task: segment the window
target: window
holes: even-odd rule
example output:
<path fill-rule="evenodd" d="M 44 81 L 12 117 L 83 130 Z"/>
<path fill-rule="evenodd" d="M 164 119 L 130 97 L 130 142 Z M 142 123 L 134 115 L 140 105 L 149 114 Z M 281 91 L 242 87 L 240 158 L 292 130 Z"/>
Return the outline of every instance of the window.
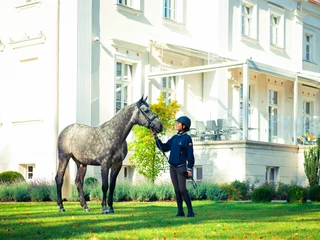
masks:
<path fill-rule="evenodd" d="M 164 98 L 166 102 L 166 104 L 168 104 L 173 100 L 175 99 L 175 95 L 176 85 L 177 84 L 176 80 L 176 76 L 172 76 L 170 77 L 163 77 L 161 80 L 162 91 Z"/>
<path fill-rule="evenodd" d="M 312 116 L 311 115 L 311 102 L 309 101 L 303 101 L 303 134 L 312 132 L 310 130 L 310 121 Z"/>
<path fill-rule="evenodd" d="M 270 3 L 269 5 L 270 17 L 270 21 L 269 25 L 270 29 L 270 44 L 271 46 L 275 46 L 280 48 L 284 48 L 284 38 L 285 40 L 284 33 L 284 28 L 285 30 L 284 21 L 284 12 L 285 10 L 281 7 Z"/>
<path fill-rule="evenodd" d="M 246 5 L 242 5 L 242 35 L 249 36 L 251 36 L 252 20 L 252 10 L 253 10 L 252 6 Z"/>
<path fill-rule="evenodd" d="M 128 168 L 126 167 L 124 167 L 124 178 L 127 178 L 128 176 Z"/>
<path fill-rule="evenodd" d="M 268 111 L 269 129 L 269 141 L 272 142 L 273 140 L 273 139 L 277 138 L 278 134 L 278 107 L 279 109 L 278 100 L 278 92 L 274 90 L 269 90 L 268 93 Z"/>
<path fill-rule="evenodd" d="M 34 170 L 33 166 L 27 166 L 27 179 L 29 180 L 33 179 L 33 176 Z"/>
<path fill-rule="evenodd" d="M 128 7 L 138 10 L 140 10 L 140 0 L 115 0 L 118 2 L 115 2 L 119 5 L 127 6 Z"/>
<path fill-rule="evenodd" d="M 130 64 L 121 62 L 117 62 L 116 69 L 116 104 L 115 108 L 117 113 L 121 108 L 122 108 L 128 105 L 128 102 L 130 98 L 131 91 L 130 89 L 133 76 L 133 66 Z"/>
<path fill-rule="evenodd" d="M 274 45 L 278 45 L 279 43 L 279 25 L 280 17 L 273 15 L 271 16 L 270 33 L 270 43 Z"/>
<path fill-rule="evenodd" d="M 313 46 L 312 45 L 312 40 L 313 36 L 309 34 L 305 34 L 305 55 L 304 57 L 306 61 L 310 61 L 311 63 L 312 59 L 312 53 L 311 51 Z"/>
<path fill-rule="evenodd" d="M 178 22 L 183 23 L 183 0 L 164 0 L 164 6 L 163 10 L 164 10 L 163 16 L 166 20 L 167 19 L 173 20 Z"/>
<path fill-rule="evenodd" d="M 197 181 L 202 181 L 203 178 L 202 173 L 202 166 L 194 166 L 193 177 L 194 180 Z"/>
<path fill-rule="evenodd" d="M 239 126 L 243 127 L 243 85 L 241 82 L 240 87 L 239 93 L 240 99 L 240 103 L 239 107 L 240 105 L 239 120 Z M 249 92 L 248 94 L 249 104 L 248 108 L 250 109 L 251 101 L 251 87 L 249 84 Z M 249 113 L 250 115 L 250 110 Z"/>
<path fill-rule="evenodd" d="M 274 184 L 273 185 L 276 183 L 279 169 L 279 167 L 266 167 L 266 176 L 265 181 L 270 184 Z"/>

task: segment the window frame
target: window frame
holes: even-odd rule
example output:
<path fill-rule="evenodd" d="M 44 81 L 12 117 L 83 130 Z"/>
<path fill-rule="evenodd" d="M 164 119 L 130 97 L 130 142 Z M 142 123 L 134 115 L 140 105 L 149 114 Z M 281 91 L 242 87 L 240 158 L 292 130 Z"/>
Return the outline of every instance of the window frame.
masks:
<path fill-rule="evenodd" d="M 164 98 L 165 101 L 167 105 L 171 103 L 170 102 L 176 99 L 176 92 L 178 81 L 178 76 L 171 76 L 167 77 L 161 77 L 160 79 L 161 93 L 163 94 Z M 166 86 L 165 87 L 163 84 L 163 80 L 165 80 L 166 84 Z M 169 87 L 166 87 L 168 86 L 169 84 Z M 170 82 L 169 80 L 170 78 Z"/>
<path fill-rule="evenodd" d="M 128 105 L 132 102 L 132 85 L 134 81 L 135 64 L 131 62 L 122 60 L 117 58 L 115 66 L 115 101 L 114 110 L 116 114 L 119 111 L 124 107 Z M 131 76 L 129 77 L 124 75 L 125 73 L 125 67 L 127 66 L 131 66 L 131 70 L 130 71 L 126 70 L 129 72 L 131 71 Z M 118 104 L 119 100 L 117 98 L 118 89 L 118 85 L 122 85 L 120 87 L 120 99 L 120 108 L 118 108 Z M 121 76 L 118 76 L 118 64 L 121 64 Z M 127 88 L 127 92 L 125 92 L 126 87 Z"/>
<path fill-rule="evenodd" d="M 280 168 L 275 166 L 266 166 L 266 170 L 265 181 L 269 184 L 275 185 L 278 181 L 279 172 Z M 271 172 L 273 173 L 273 177 L 271 177 Z M 269 180 L 272 178 L 273 178 L 273 180 Z"/>
<path fill-rule="evenodd" d="M 241 23 L 240 31 L 242 38 L 246 40 L 257 40 L 258 38 L 257 32 L 258 20 L 257 1 L 255 0 L 243 0 L 241 4 L 240 13 L 241 11 L 241 18 L 240 25 Z M 250 19 L 250 22 L 248 27 L 244 26 L 245 21 L 244 20 L 246 19 Z M 243 9 L 245 8 L 243 7 L 249 8 L 251 12 L 250 13 L 244 13 Z M 245 31 L 244 27 L 245 28 L 249 28 Z M 249 14 L 249 16 L 245 16 L 243 15 L 248 15 Z M 248 33 L 245 32 L 247 32 L 248 30 Z"/>
<path fill-rule="evenodd" d="M 270 39 L 270 46 L 272 47 L 276 47 L 281 48 L 283 49 L 285 45 L 284 44 L 285 37 L 284 14 L 285 10 L 283 8 L 277 7 L 273 5 L 269 4 L 269 25 L 270 31 L 269 29 Z M 272 34 L 275 25 L 277 26 L 277 40 L 275 43 L 273 40 L 273 32 Z M 272 21 L 273 18 L 279 19 L 277 24 L 273 24 Z"/>
<path fill-rule="evenodd" d="M 173 21 L 182 24 L 184 23 L 184 0 L 163 0 L 163 19 Z M 168 6 L 169 5 L 171 6 Z"/>
<path fill-rule="evenodd" d="M 316 59 L 315 58 L 315 49 L 316 45 L 315 43 L 316 41 L 315 36 L 316 36 L 314 32 L 308 29 L 304 29 L 303 42 L 303 61 L 310 62 L 310 63 L 314 63 Z M 308 42 L 307 43 L 306 37 L 309 37 L 310 41 Z M 307 54 L 307 52 L 307 47 L 309 47 L 309 50 Z M 309 54 L 308 58 L 307 55 L 308 53 Z"/>

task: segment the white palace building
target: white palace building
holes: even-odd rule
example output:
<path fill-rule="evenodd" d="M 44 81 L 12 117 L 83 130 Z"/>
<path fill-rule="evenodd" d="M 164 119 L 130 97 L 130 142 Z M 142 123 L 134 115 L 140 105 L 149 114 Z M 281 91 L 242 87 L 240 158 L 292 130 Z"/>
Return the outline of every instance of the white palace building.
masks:
<path fill-rule="evenodd" d="M 192 120 L 192 134 L 195 148 L 196 164 L 194 174 L 197 181 L 229 182 L 236 180 L 253 180 L 288 183 L 292 181 L 304 186 L 308 185 L 303 166 L 303 151 L 313 144 L 320 131 L 320 0 L 151 0 L 0 0 L 0 172 L 11 170 L 20 172 L 29 180 L 37 179 L 54 180 L 58 163 L 57 154 L 57 139 L 61 130 L 71 123 L 81 123 L 96 127 L 112 118 L 120 108 L 136 101 L 144 94 L 150 103 L 155 103 L 160 93 L 165 94 L 166 102 L 175 99 L 182 105 L 177 116 L 188 115 Z M 128 156 L 117 179 L 135 183 L 144 179 L 129 165 Z M 76 169 L 75 164 L 70 160 L 65 182 L 73 183 Z M 89 167 L 87 175 L 100 178 L 100 167 Z M 165 173 L 158 181 L 169 179 Z M 131 133 L 127 140 L 134 138 Z"/>

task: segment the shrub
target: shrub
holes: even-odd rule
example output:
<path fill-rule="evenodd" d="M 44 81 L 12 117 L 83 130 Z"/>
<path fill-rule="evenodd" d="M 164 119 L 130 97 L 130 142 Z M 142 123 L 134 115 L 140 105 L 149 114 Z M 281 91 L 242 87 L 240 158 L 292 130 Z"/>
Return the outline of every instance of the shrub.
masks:
<path fill-rule="evenodd" d="M 188 185 L 188 189 L 190 193 L 191 198 L 195 200 L 202 200 L 207 199 L 206 193 L 206 189 L 207 185 L 206 183 L 201 183 L 196 185 L 198 186 L 194 188 L 192 184 L 193 183 L 189 183 Z"/>
<path fill-rule="evenodd" d="M 318 184 L 317 186 L 311 187 L 310 186 L 309 193 L 309 198 L 311 201 L 315 201 L 319 202 L 320 200 L 320 187 Z"/>
<path fill-rule="evenodd" d="M 99 184 L 99 182 L 96 178 L 92 177 L 89 177 L 85 179 L 84 184 L 86 186 L 91 186 Z"/>
<path fill-rule="evenodd" d="M 289 202 L 297 202 L 301 203 L 306 202 L 307 196 L 307 190 L 301 186 L 296 185 L 292 185 L 288 191 L 287 200 Z"/>
<path fill-rule="evenodd" d="M 130 200 L 130 196 L 129 194 L 130 190 L 132 187 L 133 186 L 128 183 L 119 183 L 118 185 L 117 183 L 114 193 L 114 200 L 115 202 L 126 201 Z M 101 188 L 100 191 L 102 194 Z M 102 197 L 101 198 L 102 200 Z"/>
<path fill-rule="evenodd" d="M 168 183 L 164 183 L 160 185 L 156 185 L 156 194 L 157 200 L 163 201 L 164 200 L 170 200 L 175 199 L 175 195 L 174 190 L 172 185 Z"/>
<path fill-rule="evenodd" d="M 49 197 L 51 201 L 56 201 L 57 199 L 57 191 L 56 184 L 54 183 L 52 183 L 49 185 L 48 186 Z"/>
<path fill-rule="evenodd" d="M 4 183 L 0 185 L 0 200 L 3 201 L 13 201 L 14 199 L 14 191 L 16 186 L 15 186 L 11 184 L 4 184 Z"/>
<path fill-rule="evenodd" d="M 37 181 L 33 181 L 31 186 L 30 195 L 32 201 L 50 201 L 50 195 L 49 184 L 46 182 Z"/>
<path fill-rule="evenodd" d="M 8 171 L 0 173 L 0 184 L 1 182 L 6 183 L 11 183 L 25 181 L 24 177 L 23 176 L 23 175 L 18 172 L 12 171 Z"/>
<path fill-rule="evenodd" d="M 247 181 L 242 182 L 238 180 L 236 180 L 230 183 L 224 184 L 223 184 L 220 186 L 222 189 L 227 195 L 229 200 L 245 200 L 249 199 L 250 195 L 249 189 L 250 190 L 249 182 Z"/>
<path fill-rule="evenodd" d="M 89 187 L 85 186 L 84 188 L 84 192 L 88 192 L 89 196 L 89 200 L 101 200 L 102 198 L 102 190 L 101 185 L 97 183 L 98 184 L 94 184 Z"/>
<path fill-rule="evenodd" d="M 130 191 L 130 199 L 140 201 L 146 201 L 146 202 L 150 201 L 154 201 L 157 199 L 156 196 L 155 188 L 154 187 L 155 185 L 150 183 L 146 183 L 146 184 L 135 185 Z"/>
<path fill-rule="evenodd" d="M 218 184 L 212 183 L 214 184 L 208 184 L 206 189 L 206 193 L 207 199 L 213 200 L 216 201 L 221 200 L 225 200 L 227 199 L 227 195 L 225 191 L 221 189 L 221 188 Z"/>
<path fill-rule="evenodd" d="M 279 182 L 276 187 L 275 192 L 274 199 L 279 200 L 287 200 L 287 197 L 288 191 L 293 184 L 286 184 Z"/>
<path fill-rule="evenodd" d="M 13 195 L 13 199 L 18 202 L 24 202 L 29 201 L 31 200 L 30 193 L 30 183 L 19 183 L 21 184 L 16 184 Z"/>
<path fill-rule="evenodd" d="M 269 184 L 265 184 L 260 187 L 255 189 L 252 193 L 252 198 L 251 198 L 253 202 L 269 202 L 273 199 L 275 195 L 275 191 L 274 186 L 273 186 Z"/>

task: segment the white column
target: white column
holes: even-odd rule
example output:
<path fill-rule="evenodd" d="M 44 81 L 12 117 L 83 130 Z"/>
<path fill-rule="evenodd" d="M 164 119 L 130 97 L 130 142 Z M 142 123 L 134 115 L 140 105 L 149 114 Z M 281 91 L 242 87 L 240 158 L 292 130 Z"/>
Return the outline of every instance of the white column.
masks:
<path fill-rule="evenodd" d="M 294 92 L 293 103 L 294 101 L 293 108 L 293 127 L 294 127 L 293 131 L 294 145 L 296 145 L 297 141 L 297 115 L 298 99 L 298 75 L 297 75 L 294 82 Z"/>
<path fill-rule="evenodd" d="M 249 73 L 248 62 L 246 61 L 243 65 L 243 131 L 243 139 L 246 140 L 248 139 L 248 117 L 249 99 Z"/>

